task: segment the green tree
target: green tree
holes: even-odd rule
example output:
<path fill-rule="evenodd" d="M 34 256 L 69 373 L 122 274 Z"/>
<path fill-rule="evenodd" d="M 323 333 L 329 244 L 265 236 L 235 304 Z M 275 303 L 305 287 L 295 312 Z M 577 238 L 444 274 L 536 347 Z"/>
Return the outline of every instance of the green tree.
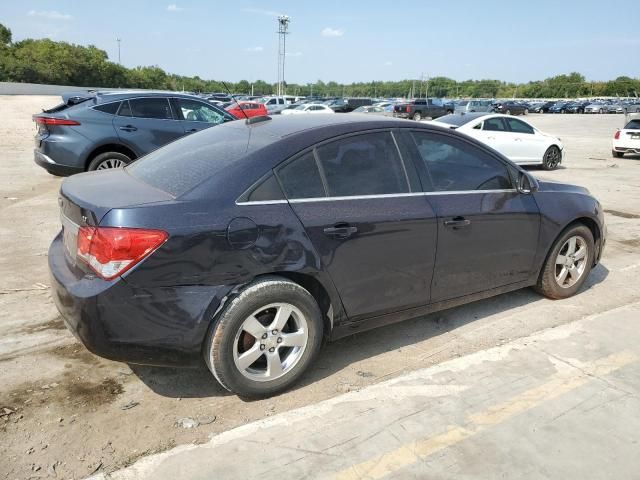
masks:
<path fill-rule="evenodd" d="M 2 24 L 0 24 L 0 45 L 8 45 L 12 43 L 12 33 L 10 29 Z"/>

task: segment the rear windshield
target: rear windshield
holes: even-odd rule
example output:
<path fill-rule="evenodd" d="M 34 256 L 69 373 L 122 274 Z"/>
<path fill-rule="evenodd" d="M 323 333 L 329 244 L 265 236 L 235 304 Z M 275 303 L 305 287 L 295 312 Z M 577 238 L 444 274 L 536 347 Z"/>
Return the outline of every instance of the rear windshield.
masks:
<path fill-rule="evenodd" d="M 445 116 L 438 118 L 438 122 L 445 123 L 451 125 L 458 126 L 458 127 L 463 125 L 478 117 L 479 116 L 471 115 L 450 114 Z"/>
<path fill-rule="evenodd" d="M 177 197 L 189 191 L 205 180 L 226 168 L 248 151 L 250 138 L 249 129 L 232 127 L 228 125 L 220 125 L 206 130 L 197 135 L 185 137 L 156 150 L 136 161 L 126 168 L 130 174 L 148 184 Z"/>
<path fill-rule="evenodd" d="M 640 119 L 635 119 L 633 120 L 632 120 L 623 128 L 628 129 L 640 129 Z"/>

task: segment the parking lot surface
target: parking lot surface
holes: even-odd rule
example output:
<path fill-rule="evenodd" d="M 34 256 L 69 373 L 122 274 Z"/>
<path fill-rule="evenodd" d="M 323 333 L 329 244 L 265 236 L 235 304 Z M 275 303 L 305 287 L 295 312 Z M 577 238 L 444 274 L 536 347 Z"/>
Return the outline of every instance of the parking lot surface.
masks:
<path fill-rule="evenodd" d="M 544 131 L 561 136 L 567 152 L 562 168 L 553 172 L 532 171 L 536 177 L 584 185 L 604 204 L 610 234 L 602 262 L 592 273 L 582 293 L 570 299 L 552 302 L 526 289 L 344 339 L 326 346 L 304 381 L 288 393 L 266 400 L 245 402 L 221 389 L 205 368 L 198 370 L 165 369 L 115 363 L 92 356 L 66 331 L 49 294 L 46 256 L 49 243 L 59 229 L 57 194 L 61 179 L 53 177 L 32 162 L 34 125 L 30 115 L 61 101 L 56 97 L 0 96 L 0 110 L 8 120 L 0 126 L 0 154 L 4 171 L 0 199 L 0 412 L 0 477 L 5 478 L 53 477 L 76 478 L 117 470 L 150 453 L 166 450 L 176 445 L 207 442 L 212 435 L 302 407 L 311 407 L 324 401 L 451 360 L 522 339 L 540 331 L 580 321 L 589 323 L 591 318 L 607 319 L 604 326 L 594 320 L 611 337 L 612 347 L 603 346 L 599 356 L 585 352 L 583 343 L 593 337 L 575 337 L 572 329 L 563 342 L 576 342 L 584 349 L 563 354 L 562 358 L 576 358 L 597 370 L 602 360 L 626 352 L 633 328 L 640 319 L 635 304 L 640 301 L 637 275 L 640 270 L 640 156 L 614 160 L 611 156 L 610 138 L 623 123 L 622 115 L 530 115 L 526 119 Z M 516 351 L 531 368 L 541 364 L 545 370 L 523 383 L 523 392 L 554 378 L 556 364 L 527 349 Z M 638 394 L 637 367 L 633 360 L 602 376 L 635 371 L 636 381 L 625 384 L 632 400 Z M 463 397 L 451 390 L 437 402 L 450 403 L 453 412 Z M 353 459 L 365 463 L 386 452 L 370 450 Z M 483 384 L 474 385 L 471 376 L 465 380 L 471 394 L 480 394 Z M 606 427 L 616 432 L 624 426 L 614 422 L 592 426 L 594 430 Z M 517 387 L 486 402 L 518 396 Z M 336 464 L 335 473 L 347 474 L 353 464 Z M 417 442 L 438 431 L 415 432 Z M 424 415 L 434 414 L 419 396 Z M 620 415 L 624 415 L 634 405 L 624 403 Z M 467 429 L 464 417 L 452 425 Z M 395 446 L 399 448 L 412 438 L 404 437 Z M 414 464 L 402 466 L 413 476 Z M 497 456 L 492 460 L 501 465 L 506 458 Z M 529 461 L 532 466 L 541 464 L 540 458 Z M 460 410 L 460 417 L 476 409 Z M 575 393 L 591 385 L 576 386 Z M 390 470 L 384 475 L 395 475 L 397 470 Z"/>

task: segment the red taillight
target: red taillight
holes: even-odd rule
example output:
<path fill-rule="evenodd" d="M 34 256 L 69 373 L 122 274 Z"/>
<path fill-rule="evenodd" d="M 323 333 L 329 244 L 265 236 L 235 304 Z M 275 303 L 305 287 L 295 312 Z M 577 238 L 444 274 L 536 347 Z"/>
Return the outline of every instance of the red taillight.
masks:
<path fill-rule="evenodd" d="M 72 120 L 55 118 L 38 116 L 34 116 L 33 119 L 37 124 L 45 125 L 58 126 L 76 126 L 81 124 L 76 121 Z"/>
<path fill-rule="evenodd" d="M 103 279 L 110 280 L 122 274 L 137 264 L 165 242 L 168 237 L 166 232 L 158 230 L 104 227 L 81 227 L 78 232 L 77 243 L 77 256 L 89 265 L 91 269 Z"/>
<path fill-rule="evenodd" d="M 614 136 L 614 139 L 618 140 L 620 137 L 620 133 L 621 133 L 619 129 L 618 132 L 617 130 Z"/>
<path fill-rule="evenodd" d="M 410 113 L 410 106 L 407 106 L 405 110 L 406 110 L 407 113 Z"/>

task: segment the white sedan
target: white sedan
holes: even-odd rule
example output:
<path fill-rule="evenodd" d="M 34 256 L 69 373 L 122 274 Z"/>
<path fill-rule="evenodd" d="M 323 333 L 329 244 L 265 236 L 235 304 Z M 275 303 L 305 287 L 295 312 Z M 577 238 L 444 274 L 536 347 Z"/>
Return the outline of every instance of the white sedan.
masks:
<path fill-rule="evenodd" d="M 526 165 L 540 165 L 547 170 L 553 170 L 557 168 L 563 159 L 563 145 L 559 138 L 542 132 L 527 122 L 508 115 L 479 113 L 448 114 L 432 122 L 444 127 L 455 129 L 481 141 L 498 151 L 517 164 Z"/>
<path fill-rule="evenodd" d="M 630 120 L 621 130 L 617 130 L 612 141 L 612 154 L 621 159 L 625 153 L 634 154 L 640 154 L 640 118 Z"/>
<path fill-rule="evenodd" d="M 291 109 L 286 109 L 281 112 L 282 115 L 301 114 L 336 114 L 331 108 L 326 105 L 322 104 L 311 104 L 303 104 Z"/>

